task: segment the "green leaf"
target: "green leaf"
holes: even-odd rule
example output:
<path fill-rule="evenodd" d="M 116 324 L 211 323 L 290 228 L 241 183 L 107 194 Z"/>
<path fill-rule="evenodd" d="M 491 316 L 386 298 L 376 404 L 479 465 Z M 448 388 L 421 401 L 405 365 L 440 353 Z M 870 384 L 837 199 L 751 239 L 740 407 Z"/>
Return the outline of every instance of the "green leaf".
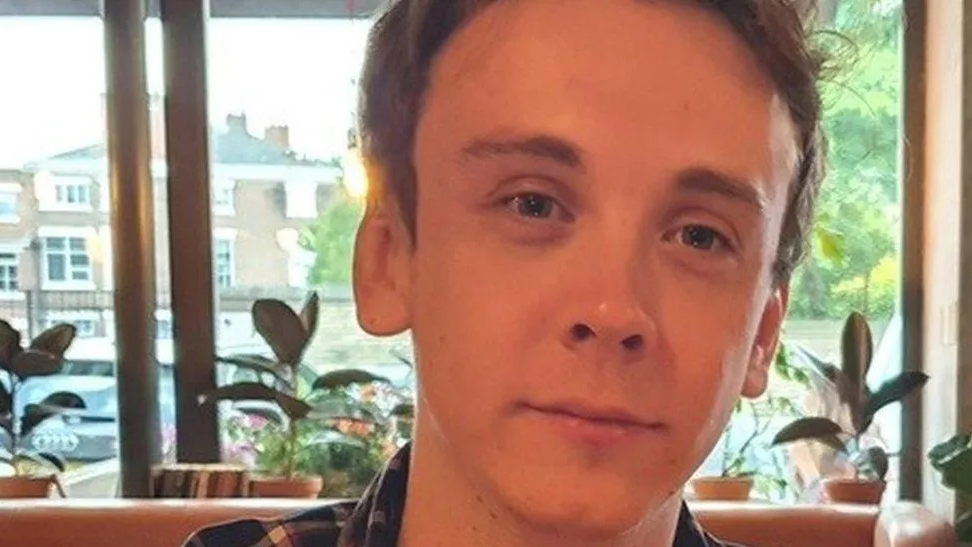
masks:
<path fill-rule="evenodd" d="M 952 453 L 946 458 L 938 461 L 936 466 L 941 474 L 941 481 L 944 486 L 954 489 L 967 496 L 972 495 L 972 448 L 967 447 Z"/>
<path fill-rule="evenodd" d="M 0 428 L 7 432 L 8 436 L 5 439 L 12 441 L 13 433 L 13 427 L 14 419 L 12 411 L 4 413 L 0 413 Z"/>
<path fill-rule="evenodd" d="M 870 328 L 864 316 L 856 312 L 852 312 L 848 317 L 845 323 L 842 335 L 841 346 L 842 361 L 841 366 L 843 372 L 850 382 L 855 395 L 853 400 L 848 402 L 851 406 L 852 413 L 856 409 L 860 419 L 868 393 L 866 379 L 872 358 L 873 344 Z"/>
<path fill-rule="evenodd" d="M 793 350 L 801 361 L 809 364 L 812 371 L 816 372 L 836 388 L 842 400 L 846 402 L 844 398 L 844 391 L 847 391 L 848 383 L 844 374 L 839 367 L 820 358 L 816 354 L 800 345 L 794 345 Z"/>
<path fill-rule="evenodd" d="M 958 455 L 963 451 L 972 450 L 972 435 L 968 434 L 954 436 L 947 440 L 936 445 L 929 451 L 928 456 L 930 463 L 936 470 L 941 471 L 948 460 Z"/>
<path fill-rule="evenodd" d="M 3 382 L 0 382 L 0 415 L 7 413 L 12 412 L 12 405 L 13 403 L 11 394 L 8 390 Z"/>
<path fill-rule="evenodd" d="M 22 437 L 28 435 L 35 427 L 59 413 L 59 409 L 38 404 L 28 404 L 24 410 L 24 414 L 21 419 L 20 434 Z"/>
<path fill-rule="evenodd" d="M 308 337 L 308 341 L 312 339 L 317 330 L 319 315 L 320 300 L 317 292 L 311 292 L 300 313 L 300 319 L 303 326 Z"/>
<path fill-rule="evenodd" d="M 255 328 L 260 335 L 268 344 L 279 361 L 289 365 L 294 365 L 300 361 L 307 342 L 309 338 L 301 320 L 293 310 L 280 300 L 272 299 L 259 299 L 252 305 L 252 314 Z"/>
<path fill-rule="evenodd" d="M 334 444 L 340 444 L 352 446 L 360 448 L 364 448 L 364 443 L 358 439 L 351 437 L 333 429 L 325 429 L 315 433 L 307 440 L 303 444 L 306 446 L 329 445 Z"/>
<path fill-rule="evenodd" d="M 9 371 L 11 362 L 22 349 L 21 344 L 21 333 L 15 329 L 6 320 L 0 320 L 0 367 Z"/>
<path fill-rule="evenodd" d="M 86 405 L 83 399 L 78 395 L 74 393 L 65 391 L 59 391 L 51 394 L 44 398 L 40 403 L 41 406 L 50 407 L 54 409 L 85 409 Z"/>
<path fill-rule="evenodd" d="M 376 375 L 364 370 L 356 369 L 342 369 L 323 374 L 316 379 L 312 385 L 312 390 L 340 389 L 356 384 L 360 384 L 381 383 L 390 384 L 390 380 L 384 377 Z"/>
<path fill-rule="evenodd" d="M 392 408 L 390 414 L 392 417 L 406 419 L 413 419 L 415 412 L 415 405 L 412 403 L 401 403 Z"/>
<path fill-rule="evenodd" d="M 828 418 L 818 417 L 805 417 L 796 420 L 781 429 L 774 437 L 771 444 L 774 446 L 787 443 L 804 440 L 816 440 L 827 443 L 827 439 L 835 437 L 843 433 L 842 427 Z"/>
<path fill-rule="evenodd" d="M 842 263 L 845 255 L 845 245 L 844 238 L 840 233 L 826 228 L 818 224 L 814 230 L 821 254 L 828 261 L 835 265 Z"/>
<path fill-rule="evenodd" d="M 292 386 L 285 369 L 286 365 L 282 365 L 273 360 L 258 354 L 242 354 L 225 357 L 216 356 L 216 361 L 220 363 L 237 366 L 237 367 L 254 371 L 258 373 L 269 373 L 286 386 Z"/>
<path fill-rule="evenodd" d="M 73 341 L 76 335 L 76 327 L 70 324 L 62 323 L 53 326 L 44 331 L 34 338 L 29 348 L 46 352 L 61 359 Z"/>
<path fill-rule="evenodd" d="M 63 364 L 61 359 L 47 352 L 34 349 L 27 349 L 17 354 L 14 358 L 10 366 L 11 372 L 21 379 L 30 377 L 49 376 L 59 373 L 62 369 Z"/>
<path fill-rule="evenodd" d="M 56 454 L 44 452 L 23 451 L 18 453 L 14 461 L 21 461 L 26 460 L 37 464 L 43 467 L 56 469 L 58 471 L 63 473 L 66 469 L 66 463 L 64 459 Z"/>
<path fill-rule="evenodd" d="M 868 398 L 863 411 L 863 430 L 867 429 L 878 411 L 889 404 L 899 401 L 911 393 L 923 387 L 929 378 L 925 373 L 913 371 L 907 371 L 885 382 Z"/>
<path fill-rule="evenodd" d="M 318 420 L 346 420 L 367 423 L 377 423 L 379 420 L 374 413 L 367 409 L 364 405 L 335 398 L 316 402 L 313 406 L 307 418 Z"/>
<path fill-rule="evenodd" d="M 961 542 L 972 542 L 972 509 L 963 514 L 956 520 L 955 527 L 956 538 Z"/>
<path fill-rule="evenodd" d="M 283 412 L 292 420 L 300 420 L 307 416 L 311 409 L 307 403 L 263 384 L 252 382 L 241 382 L 220 387 L 208 394 L 200 396 L 199 400 L 201 404 L 212 403 L 219 401 L 263 400 L 276 402 Z"/>

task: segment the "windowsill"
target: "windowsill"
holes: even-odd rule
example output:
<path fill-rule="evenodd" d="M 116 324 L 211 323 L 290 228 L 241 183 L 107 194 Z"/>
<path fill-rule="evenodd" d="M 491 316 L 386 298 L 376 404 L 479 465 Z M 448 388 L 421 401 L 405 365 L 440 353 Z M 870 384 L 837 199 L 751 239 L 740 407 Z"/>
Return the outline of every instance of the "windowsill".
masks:
<path fill-rule="evenodd" d="M 5 301 L 24 301 L 26 297 L 23 292 L 15 291 L 4 291 L 0 290 L 0 300 Z"/>
<path fill-rule="evenodd" d="M 315 213 L 308 212 L 307 214 L 297 214 L 289 210 L 286 215 L 286 219 L 297 220 L 312 220 L 318 218 L 319 215 L 315 212 Z"/>
<path fill-rule="evenodd" d="M 19 224 L 21 220 L 19 216 L 0 216 L 0 224 Z"/>
<path fill-rule="evenodd" d="M 45 280 L 42 284 L 42 290 L 53 291 L 70 291 L 74 292 L 89 291 L 95 291 L 96 289 L 94 282 L 58 282 Z"/>
<path fill-rule="evenodd" d="M 217 206 L 213 208 L 213 214 L 219 216 L 224 216 L 231 217 L 236 215 L 236 211 L 234 207 L 230 206 Z"/>
<path fill-rule="evenodd" d="M 38 209 L 39 212 L 57 212 L 80 213 L 92 213 L 96 211 L 91 204 L 83 205 L 51 204 L 39 204 Z"/>

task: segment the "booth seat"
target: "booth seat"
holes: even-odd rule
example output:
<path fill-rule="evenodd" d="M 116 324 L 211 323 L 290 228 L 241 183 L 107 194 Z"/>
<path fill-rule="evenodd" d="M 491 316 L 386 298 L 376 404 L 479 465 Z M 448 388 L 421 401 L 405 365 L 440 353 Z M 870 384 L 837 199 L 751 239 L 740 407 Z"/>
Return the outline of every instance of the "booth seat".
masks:
<path fill-rule="evenodd" d="M 244 517 L 272 517 L 311 507 L 314 500 L 237 499 L 173 500 L 74 499 L 50 500 L 0 500 L 0 544 L 13 547 L 65 547 L 115 545 L 129 545 L 139 547 L 179 547 L 191 532 L 203 526 Z M 771 505 L 752 502 L 740 503 L 690 502 L 691 507 L 703 526 L 723 539 L 754 547 L 955 547 L 954 532 L 949 524 L 919 503 L 899 502 L 879 508 L 847 505 Z"/>

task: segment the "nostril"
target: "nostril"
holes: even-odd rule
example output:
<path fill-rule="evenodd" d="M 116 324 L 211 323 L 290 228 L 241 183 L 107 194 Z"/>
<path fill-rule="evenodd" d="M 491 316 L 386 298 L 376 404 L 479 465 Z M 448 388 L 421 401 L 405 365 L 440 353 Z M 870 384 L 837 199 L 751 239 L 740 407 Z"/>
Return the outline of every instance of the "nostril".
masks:
<path fill-rule="evenodd" d="M 622 341 L 622 345 L 627 349 L 633 351 L 641 349 L 644 344 L 644 338 L 640 335 L 633 335 L 626 338 Z"/>
<path fill-rule="evenodd" d="M 594 335 L 594 331 L 588 326 L 583 324 L 575 324 L 571 329 L 571 334 L 572 338 L 578 341 L 582 341 L 586 340 Z"/>

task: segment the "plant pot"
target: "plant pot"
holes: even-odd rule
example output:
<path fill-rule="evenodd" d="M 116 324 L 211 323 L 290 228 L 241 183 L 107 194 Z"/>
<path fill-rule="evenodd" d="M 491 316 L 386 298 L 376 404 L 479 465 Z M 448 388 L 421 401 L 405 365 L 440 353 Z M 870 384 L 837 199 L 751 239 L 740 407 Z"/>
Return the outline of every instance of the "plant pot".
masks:
<path fill-rule="evenodd" d="M 879 480 L 873 480 L 842 478 L 828 478 L 821 482 L 825 498 L 832 503 L 848 503 L 876 505 L 880 503 L 886 487 L 886 482 Z"/>
<path fill-rule="evenodd" d="M 706 501 L 745 501 L 749 499 L 753 484 L 753 477 L 700 477 L 692 479 L 691 483 L 695 494 L 696 499 Z"/>
<path fill-rule="evenodd" d="M 51 487 L 54 483 L 53 477 L 41 477 L 12 476 L 8 477 L 0 477 L 0 499 L 23 498 L 46 498 L 50 496 Z"/>
<path fill-rule="evenodd" d="M 250 496 L 264 498 L 287 498 L 310 499 L 317 498 L 323 487 L 323 480 L 319 475 L 310 477 L 297 477 L 293 479 L 288 479 L 281 477 L 253 477 L 250 481 Z"/>

